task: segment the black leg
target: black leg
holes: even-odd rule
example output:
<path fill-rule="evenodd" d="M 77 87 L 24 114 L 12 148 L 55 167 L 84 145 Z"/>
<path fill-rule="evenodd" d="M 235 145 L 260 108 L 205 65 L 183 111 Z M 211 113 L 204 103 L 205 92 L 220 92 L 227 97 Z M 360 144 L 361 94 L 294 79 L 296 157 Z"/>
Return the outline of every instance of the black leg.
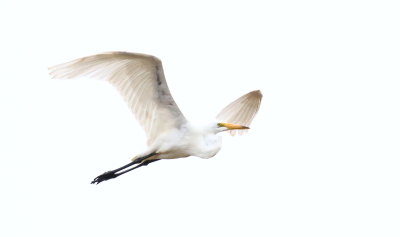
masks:
<path fill-rule="evenodd" d="M 139 158 L 117 169 L 109 171 L 106 172 L 101 175 L 97 176 L 91 183 L 92 184 L 98 184 L 103 181 L 118 177 L 118 176 L 123 174 L 132 170 L 148 164 L 158 160 L 159 159 L 153 160 L 144 160 L 152 156 L 156 155 L 156 153 L 152 153 L 150 154 Z M 118 172 L 125 169 L 135 164 L 139 164 L 139 165 L 121 172 Z"/>
<path fill-rule="evenodd" d="M 161 159 L 155 159 L 153 160 L 148 160 L 144 161 L 140 164 L 136 166 L 129 169 L 123 171 L 116 174 L 117 175 L 116 177 L 123 174 L 135 169 L 136 169 L 142 166 L 146 166 L 151 163 L 157 161 Z"/>

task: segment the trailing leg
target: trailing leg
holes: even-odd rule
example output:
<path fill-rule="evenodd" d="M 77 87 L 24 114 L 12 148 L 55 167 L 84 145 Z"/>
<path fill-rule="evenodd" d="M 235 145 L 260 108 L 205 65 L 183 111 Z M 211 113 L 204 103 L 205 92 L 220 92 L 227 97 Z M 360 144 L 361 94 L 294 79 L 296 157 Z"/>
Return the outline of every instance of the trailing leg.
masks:
<path fill-rule="evenodd" d="M 150 154 L 139 158 L 129 163 L 128 164 L 114 170 L 108 171 L 96 177 L 91 183 L 92 184 L 98 184 L 103 181 L 118 177 L 118 176 L 142 166 L 148 165 L 148 164 L 158 160 L 159 159 L 151 160 L 145 160 L 147 159 L 157 154 L 158 153 L 152 153 Z M 129 169 L 126 169 L 136 164 L 140 164 L 136 166 Z"/>

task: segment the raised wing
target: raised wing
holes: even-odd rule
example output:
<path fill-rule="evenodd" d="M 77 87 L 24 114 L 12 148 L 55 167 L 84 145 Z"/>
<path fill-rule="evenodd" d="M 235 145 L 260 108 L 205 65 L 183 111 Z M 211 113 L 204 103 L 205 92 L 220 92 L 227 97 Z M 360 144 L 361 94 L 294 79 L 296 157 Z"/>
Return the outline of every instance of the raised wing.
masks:
<path fill-rule="evenodd" d="M 260 90 L 255 90 L 244 95 L 232 102 L 227 106 L 218 114 L 216 118 L 221 121 L 224 122 L 232 123 L 246 126 L 250 126 L 253 119 L 257 113 L 259 109 L 262 98 L 262 94 L 261 94 Z M 231 134 L 234 135 L 237 133 L 242 134 L 245 130 L 230 130 Z"/>
<path fill-rule="evenodd" d="M 149 55 L 120 52 L 110 52 L 78 59 L 49 68 L 51 75 L 55 78 L 72 78 L 82 76 L 101 78 L 105 79 L 118 89 L 139 122 L 146 132 L 148 140 L 146 144 L 151 145 L 159 135 L 168 130 L 179 127 L 186 120 L 171 95 L 168 87 L 165 78 L 161 61 L 155 57 Z"/>

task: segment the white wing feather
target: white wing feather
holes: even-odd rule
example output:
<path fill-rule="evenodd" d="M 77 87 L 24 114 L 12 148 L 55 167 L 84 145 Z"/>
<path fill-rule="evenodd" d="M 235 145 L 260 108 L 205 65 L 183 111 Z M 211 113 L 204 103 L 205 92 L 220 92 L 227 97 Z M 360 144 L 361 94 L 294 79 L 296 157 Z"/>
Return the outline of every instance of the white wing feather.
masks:
<path fill-rule="evenodd" d="M 139 122 L 146 132 L 148 140 L 147 142 L 149 146 L 156 140 L 157 136 L 168 130 L 179 127 L 186 120 L 171 95 L 168 87 L 165 78 L 161 61 L 155 57 L 149 55 L 128 53 L 124 52 L 110 52 L 78 59 L 49 68 L 51 75 L 55 78 L 72 78 L 82 76 L 101 78 L 105 79 L 118 89 Z"/>
<path fill-rule="evenodd" d="M 262 98 L 262 93 L 258 90 L 247 93 L 236 100 L 232 102 L 227 106 L 218 114 L 216 118 L 222 122 L 226 122 L 236 124 L 247 126 L 251 126 L 250 125 L 253 119 L 257 113 L 259 109 Z M 230 130 L 231 134 L 234 135 L 238 132 L 241 134 L 247 130 Z"/>

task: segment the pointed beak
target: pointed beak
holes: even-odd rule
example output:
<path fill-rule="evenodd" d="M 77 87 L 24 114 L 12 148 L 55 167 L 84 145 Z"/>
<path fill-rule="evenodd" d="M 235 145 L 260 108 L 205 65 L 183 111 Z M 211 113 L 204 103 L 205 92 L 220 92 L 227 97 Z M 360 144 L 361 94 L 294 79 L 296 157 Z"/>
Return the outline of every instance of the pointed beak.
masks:
<path fill-rule="evenodd" d="M 230 123 L 219 123 L 219 126 L 222 126 L 228 128 L 229 130 L 238 129 L 249 129 L 249 127 L 241 125 L 234 124 Z"/>

